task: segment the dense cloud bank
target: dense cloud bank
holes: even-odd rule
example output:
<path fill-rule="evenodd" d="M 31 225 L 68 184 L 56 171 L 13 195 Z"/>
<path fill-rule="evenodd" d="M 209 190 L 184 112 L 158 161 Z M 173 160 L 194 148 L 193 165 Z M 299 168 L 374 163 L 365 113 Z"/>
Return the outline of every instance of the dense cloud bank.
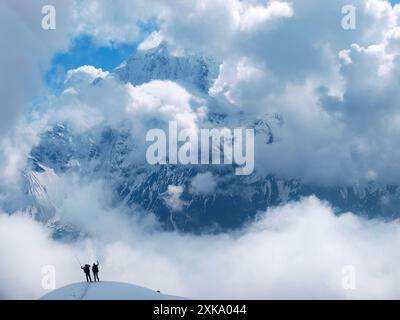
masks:
<path fill-rule="evenodd" d="M 69 215 L 72 220 L 80 219 L 82 230 L 90 232 L 91 237 L 73 244 L 62 244 L 50 240 L 48 231 L 41 225 L 22 215 L 0 215 L 0 256 L 2 260 L 0 297 L 5 298 L 37 298 L 47 291 L 41 288 L 43 266 L 54 265 L 56 272 L 56 283 L 58 287 L 84 278 L 78 264 L 100 259 L 101 279 L 134 283 L 167 293 L 195 298 L 395 298 L 399 296 L 400 273 L 398 268 L 400 237 L 398 222 L 386 223 L 378 221 L 367 221 L 350 213 L 337 217 L 327 204 L 312 197 L 274 209 L 260 215 L 258 220 L 239 233 L 214 236 L 194 236 L 154 231 L 151 222 L 146 221 L 146 227 L 115 212 L 104 212 L 93 203 L 99 193 L 96 187 L 90 186 L 72 195 L 63 208 L 63 214 Z M 84 218 L 73 216 L 76 204 L 87 213 Z M 92 203 L 86 208 L 84 203 Z"/>

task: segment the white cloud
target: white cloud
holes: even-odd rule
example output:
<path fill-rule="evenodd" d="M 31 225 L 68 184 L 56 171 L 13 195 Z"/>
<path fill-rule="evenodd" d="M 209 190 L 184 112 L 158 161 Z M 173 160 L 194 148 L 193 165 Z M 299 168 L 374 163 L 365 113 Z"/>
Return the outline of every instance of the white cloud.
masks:
<path fill-rule="evenodd" d="M 164 193 L 163 198 L 168 207 L 173 211 L 178 211 L 176 212 L 182 211 L 186 203 L 181 199 L 181 196 L 183 192 L 183 187 L 181 186 L 169 185 L 167 190 L 165 194 Z"/>
<path fill-rule="evenodd" d="M 139 117 L 142 119 L 156 119 L 160 121 L 164 121 L 177 120 L 179 127 L 196 130 L 197 126 L 198 115 L 192 106 L 192 102 L 202 102 L 194 96 L 193 96 L 185 89 L 176 83 L 169 81 L 163 81 L 155 80 L 139 86 L 133 86 L 128 83 L 128 92 L 130 100 L 126 108 L 127 112 L 137 119 Z"/>
<path fill-rule="evenodd" d="M 145 21 L 158 13 L 161 14 L 162 7 L 156 1 L 150 6 L 147 1 L 143 0 L 128 1 L 124 0 L 115 0 L 112 4 L 106 0 L 95 1 L 90 0 L 88 1 L 75 1 L 72 5 L 74 12 L 74 20 L 76 24 L 76 33 L 89 35 L 93 37 L 99 45 L 110 45 L 122 43 L 129 43 L 137 40 L 140 35 L 138 21 Z"/>
<path fill-rule="evenodd" d="M 145 51 L 156 47 L 161 44 L 162 40 L 163 42 L 163 37 L 161 33 L 156 31 L 153 31 L 144 41 L 139 44 L 138 49 L 138 50 L 142 50 Z"/>
<path fill-rule="evenodd" d="M 2 260 L 0 278 L 1 289 L 0 290 L 0 298 L 5 299 L 30 299 L 40 297 L 45 291 L 42 287 L 42 280 L 44 276 L 42 272 L 43 267 L 50 265 L 56 267 L 56 285 L 61 286 L 79 279 L 79 266 L 76 265 L 74 254 L 74 250 L 71 246 L 54 242 L 49 237 L 49 230 L 31 219 L 20 214 L 9 216 L 4 214 L 0 214 L 0 255 Z"/>
<path fill-rule="evenodd" d="M 332 20 L 340 15 L 341 6 L 347 3 L 338 0 L 321 7 L 317 1 L 300 2 L 292 1 L 293 15 L 288 19 L 284 19 L 274 28 L 267 30 L 253 30 L 251 38 L 237 33 L 238 40 L 233 41 L 227 36 L 229 50 L 223 51 L 211 46 L 210 51 L 220 53 L 223 61 L 220 74 L 210 92 L 215 97 L 227 100 L 242 111 L 261 116 L 265 114 L 280 114 L 284 120 L 282 126 L 274 128 L 275 143 L 265 147 L 261 142 L 256 148 L 258 169 L 280 174 L 287 178 L 297 177 L 308 183 L 338 185 L 369 181 L 369 172 L 376 172 L 377 181 L 395 184 L 399 177 L 393 175 L 399 154 L 395 150 L 396 141 L 387 124 L 397 114 L 398 90 L 396 78 L 399 71 L 398 58 L 398 34 L 399 6 L 393 7 L 386 1 L 357 1 L 357 29 L 350 33 L 340 28 L 340 22 Z M 240 68 L 243 64 L 255 72 L 245 72 L 246 77 L 241 77 Z M 189 44 L 204 50 L 201 42 Z"/>
<path fill-rule="evenodd" d="M 351 64 L 352 62 L 352 61 L 349 55 L 350 54 L 350 50 L 341 50 L 338 55 L 341 60 L 343 60 L 343 62 L 347 64 Z"/>
<path fill-rule="evenodd" d="M 217 186 L 217 182 L 216 179 L 211 172 L 206 172 L 204 173 L 200 173 L 195 176 L 192 180 L 191 185 L 191 189 L 190 191 L 195 194 L 203 194 L 205 195 L 212 194 Z"/>
<path fill-rule="evenodd" d="M 242 3 L 237 4 L 239 5 L 241 13 L 239 21 L 239 29 L 243 31 L 250 31 L 263 26 L 263 24 L 270 20 L 281 18 L 287 18 L 293 16 L 293 11 L 291 6 L 289 3 L 280 1 L 271 1 L 268 5 L 264 6 L 260 5 L 254 6 L 247 6 Z"/>
<path fill-rule="evenodd" d="M 92 66 L 85 65 L 75 69 L 68 70 L 66 74 L 64 85 L 68 88 L 69 86 L 77 88 L 87 86 L 91 84 L 94 80 L 98 78 L 103 79 L 109 74 L 109 72 L 98 69 Z"/>
<path fill-rule="evenodd" d="M 51 3 L 64 15 L 58 15 L 57 30 L 42 30 L 41 23 L 43 16 L 40 9 L 48 2 L 43 0 L 26 2 L 21 0 L 9 1 L 2 1 L 0 9 L 0 34 L 2 41 L 2 45 L 5 49 L 0 52 L 0 67 L 2 71 L 0 77 L 0 95 L 2 99 L 2 106 L 0 110 L 0 136 L 11 129 L 23 112 L 27 110 L 31 103 L 33 98 L 45 92 L 42 81 L 43 75 L 49 66 L 54 53 L 59 50 L 67 50 L 69 43 L 69 32 L 71 27 L 66 21 L 70 13 L 70 7 L 63 1 L 56 0 Z"/>
<path fill-rule="evenodd" d="M 40 142 L 40 134 L 46 126 L 47 122 L 47 117 L 37 117 L 36 114 L 32 114 L 31 120 L 19 120 L 7 136 L 0 140 L 0 190 L 3 189 L 2 191 L 9 189 L 15 192 L 14 188 L 18 187 L 22 173 L 30 154 L 31 149 Z"/>

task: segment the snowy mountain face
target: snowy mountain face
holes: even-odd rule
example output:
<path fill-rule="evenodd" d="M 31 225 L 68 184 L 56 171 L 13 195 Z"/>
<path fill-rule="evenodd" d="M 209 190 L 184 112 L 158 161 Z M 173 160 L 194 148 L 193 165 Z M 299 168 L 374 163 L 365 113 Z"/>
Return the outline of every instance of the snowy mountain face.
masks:
<path fill-rule="evenodd" d="M 69 285 L 55 290 L 43 296 L 40 300 L 183 300 L 184 298 L 168 295 L 142 287 L 125 283 L 101 281 L 103 282 L 92 283 L 82 282 Z"/>
<path fill-rule="evenodd" d="M 161 44 L 160 46 L 146 51 L 139 51 L 120 66 L 113 71 L 122 81 L 131 83 L 134 85 L 140 85 L 148 82 L 152 80 L 171 80 L 187 86 L 192 86 L 192 88 L 196 88 L 205 93 L 207 93 L 214 80 L 218 75 L 218 65 L 210 59 L 199 56 L 193 56 L 177 57 L 170 54 L 165 44 Z"/>
<path fill-rule="evenodd" d="M 129 160 L 135 151 L 131 130 L 125 128 L 97 127 L 83 134 L 74 133 L 66 124 L 60 124 L 43 134 L 40 144 L 32 149 L 30 162 L 26 171 L 24 188 L 29 200 L 26 207 L 37 219 L 50 225 L 54 228 L 55 237 L 61 238 L 76 232 L 73 227 L 69 228 L 56 219 L 56 208 L 52 202 L 50 192 L 51 186 L 63 173 L 76 172 L 88 180 L 102 179 L 107 181 L 112 194 L 113 203 L 124 206 L 129 214 L 136 214 L 135 208 L 139 207 L 155 214 L 164 228 L 168 230 L 177 229 L 181 231 L 197 233 L 206 232 L 219 232 L 236 229 L 255 219 L 258 212 L 265 211 L 268 207 L 280 205 L 306 196 L 313 195 L 328 201 L 336 208 L 338 213 L 350 211 L 369 217 L 379 217 L 395 218 L 397 210 L 400 206 L 400 189 L 396 186 L 380 186 L 371 184 L 360 187 L 323 187 L 304 184 L 297 180 L 285 180 L 273 175 L 262 175 L 256 172 L 249 176 L 235 176 L 233 167 L 228 165 L 220 166 L 189 165 L 185 166 L 154 166 Z M 199 91 L 206 93 L 215 76 L 215 66 L 208 64 L 207 59 L 196 57 L 175 57 L 170 55 L 164 45 L 156 48 L 136 54 L 114 71 L 121 80 L 137 85 L 155 79 L 166 79 L 180 82 L 190 90 L 193 86 Z M 243 119 L 242 123 L 255 129 L 256 135 L 261 135 L 266 144 L 274 143 L 273 122 L 283 120 L 278 116 L 261 119 Z M 215 190 L 208 194 L 192 192 L 192 183 L 195 175 L 205 172 L 211 172 L 216 182 Z M 183 191 L 180 195 L 182 206 L 179 211 L 167 202 L 169 185 L 181 186 Z M 223 124 L 227 115 L 217 113 L 209 113 L 210 123 Z"/>
<path fill-rule="evenodd" d="M 257 212 L 306 196 L 315 194 L 321 199 L 327 200 L 337 208 L 338 212 L 352 211 L 369 217 L 382 216 L 393 218 L 392 214 L 399 205 L 399 188 L 392 186 L 380 187 L 372 184 L 364 187 L 321 187 L 306 185 L 297 180 L 285 180 L 272 175 L 263 176 L 256 173 L 249 176 L 235 176 L 232 166 L 151 166 L 146 164 L 130 163 L 123 160 L 129 157 L 130 150 L 134 150 L 128 133 L 109 128 L 102 128 L 102 131 L 83 135 L 76 135 L 66 127 L 59 126 L 44 135 L 41 144 L 32 150 L 32 157 L 30 175 L 27 175 L 29 189 L 34 200 L 32 205 L 40 214 L 40 221 L 52 217 L 55 211 L 47 197 L 48 181 L 45 177 L 76 171 L 87 178 L 94 180 L 101 178 L 109 182 L 115 203 L 125 205 L 133 215 L 137 205 L 148 211 L 155 213 L 165 229 L 176 229 L 189 232 L 218 232 L 238 228 L 255 218 Z M 195 176 L 203 172 L 212 172 L 218 184 L 214 192 L 210 194 L 196 194 L 191 191 L 191 184 Z M 183 192 L 180 197 L 184 205 L 182 210 L 178 211 L 171 209 L 165 199 L 169 185 L 183 186 Z M 42 180 L 43 186 L 37 182 Z"/>

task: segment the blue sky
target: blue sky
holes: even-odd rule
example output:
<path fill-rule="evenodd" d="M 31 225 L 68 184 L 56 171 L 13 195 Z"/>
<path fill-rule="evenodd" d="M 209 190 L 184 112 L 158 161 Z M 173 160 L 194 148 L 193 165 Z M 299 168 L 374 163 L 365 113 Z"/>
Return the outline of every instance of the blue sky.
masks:
<path fill-rule="evenodd" d="M 91 65 L 97 68 L 101 68 L 105 71 L 111 71 L 130 56 L 136 50 L 138 45 L 142 41 L 153 31 L 159 29 L 156 23 L 152 18 L 148 21 L 143 23 L 138 23 L 141 31 L 141 33 L 137 41 L 130 43 L 114 43 L 108 46 L 99 46 L 94 38 L 88 35 L 84 35 L 74 39 L 69 51 L 57 53 L 52 60 L 52 66 L 45 76 L 46 83 L 53 89 L 60 89 L 64 80 L 65 72 L 71 69 L 77 68 L 83 65 Z"/>
<path fill-rule="evenodd" d="M 93 38 L 89 36 L 83 36 L 74 40 L 74 41 L 69 51 L 56 54 L 52 62 L 52 67 L 46 75 L 46 82 L 53 88 L 59 88 L 63 80 L 66 71 L 76 68 L 83 65 L 90 65 L 104 70 L 111 71 L 134 52 L 137 47 L 137 43 L 112 45 L 113 46 L 97 46 Z"/>

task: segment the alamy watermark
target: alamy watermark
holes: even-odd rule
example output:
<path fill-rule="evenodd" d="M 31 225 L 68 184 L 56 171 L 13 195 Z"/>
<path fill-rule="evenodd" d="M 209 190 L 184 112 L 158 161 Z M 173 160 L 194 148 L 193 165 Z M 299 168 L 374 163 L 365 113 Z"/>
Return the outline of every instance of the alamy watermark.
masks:
<path fill-rule="evenodd" d="M 153 165 L 160 164 L 180 164 L 184 165 L 191 164 L 195 165 L 200 164 L 209 165 L 232 164 L 237 166 L 235 169 L 235 175 L 249 175 L 253 173 L 254 169 L 254 129 L 235 128 L 235 129 L 222 128 L 202 129 L 198 130 L 186 129 L 178 131 L 178 125 L 176 121 L 170 121 L 168 128 L 168 135 L 164 130 L 157 128 L 149 130 L 146 135 L 146 141 L 153 143 L 147 148 L 146 159 L 148 163 Z"/>
<path fill-rule="evenodd" d="M 347 5 L 343 6 L 341 11 L 343 16 L 341 21 L 341 25 L 344 30 L 356 30 L 357 26 L 356 11 L 357 8 L 353 5 Z"/>
<path fill-rule="evenodd" d="M 343 289 L 346 290 L 352 290 L 350 291 L 356 290 L 356 268 L 352 265 L 347 265 L 342 267 L 342 275 L 343 275 L 341 284 Z"/>
<path fill-rule="evenodd" d="M 44 30 L 55 30 L 56 28 L 56 10 L 54 6 L 52 5 L 46 5 L 42 7 L 41 12 L 44 15 L 41 21 L 41 25 Z"/>
<path fill-rule="evenodd" d="M 56 289 L 56 271 L 55 266 L 51 265 L 45 265 L 44 267 L 43 265 L 41 272 L 43 276 L 42 279 L 41 284 L 43 289 L 46 290 L 52 290 Z"/>
<path fill-rule="evenodd" d="M 357 26 L 356 13 L 357 7 L 349 4 L 342 7 L 341 12 L 343 16 L 341 21 L 341 25 L 344 30 L 355 30 Z M 44 30 L 56 30 L 56 9 L 54 5 L 46 4 L 41 9 L 41 13 L 44 15 L 41 22 L 41 25 Z"/>

